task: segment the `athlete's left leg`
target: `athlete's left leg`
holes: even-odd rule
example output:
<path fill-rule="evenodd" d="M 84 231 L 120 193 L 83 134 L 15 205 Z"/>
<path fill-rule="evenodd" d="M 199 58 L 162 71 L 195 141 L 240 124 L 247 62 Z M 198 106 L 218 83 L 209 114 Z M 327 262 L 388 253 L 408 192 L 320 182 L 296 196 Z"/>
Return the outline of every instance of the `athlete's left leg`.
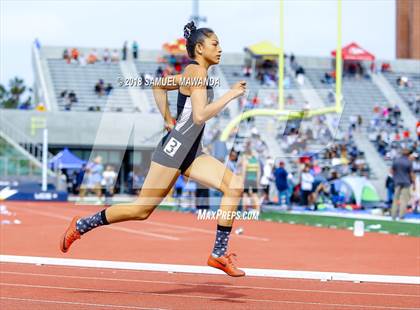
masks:
<path fill-rule="evenodd" d="M 205 154 L 197 157 L 184 173 L 184 175 L 206 186 L 220 190 L 223 194 L 220 207 L 223 215 L 218 217 L 217 224 L 216 238 L 213 250 L 208 260 L 208 265 L 220 269 L 229 275 L 237 277 L 246 275 L 245 273 L 234 265 L 233 258 L 236 254 L 226 254 L 228 245 L 229 237 L 234 219 L 234 215 L 243 193 L 243 180 L 241 176 L 236 175 L 222 163 L 210 155 Z"/>
<path fill-rule="evenodd" d="M 206 186 L 220 190 L 223 194 L 220 207 L 222 211 L 236 211 L 243 193 L 243 180 L 241 176 L 235 174 L 221 162 L 215 158 L 206 154 L 197 157 L 183 174 L 187 177 L 192 179 Z M 218 222 L 219 225 L 231 227 L 233 223 L 234 219 L 219 217 Z"/>

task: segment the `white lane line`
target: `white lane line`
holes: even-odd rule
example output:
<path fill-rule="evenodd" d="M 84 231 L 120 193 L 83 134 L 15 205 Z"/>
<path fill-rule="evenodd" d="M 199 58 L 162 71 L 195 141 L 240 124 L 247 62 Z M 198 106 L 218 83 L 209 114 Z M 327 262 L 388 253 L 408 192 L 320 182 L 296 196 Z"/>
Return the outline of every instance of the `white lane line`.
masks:
<path fill-rule="evenodd" d="M 0 299 L 7 300 L 20 301 L 36 303 L 46 303 L 61 304 L 76 305 L 93 307 L 104 308 L 120 308 L 129 309 L 150 310 L 166 310 L 162 308 L 149 308 L 141 307 L 126 305 L 113 305 L 88 303 L 76 302 L 67 301 L 51 300 L 35 299 L 25 298 L 11 297 L 7 297 L 1 296 Z"/>
<path fill-rule="evenodd" d="M 147 236 L 152 237 L 169 240 L 178 241 L 181 239 L 179 238 L 167 235 L 160 234 L 138 230 L 123 227 L 117 226 L 107 226 L 108 229 L 112 229 L 114 230 L 126 232 L 134 234 L 143 235 Z M 65 216 L 48 212 L 42 211 L 37 211 L 30 209 L 25 209 L 27 212 L 46 216 L 54 218 L 62 219 L 63 220 L 70 221 L 73 217 L 69 216 Z"/>
<path fill-rule="evenodd" d="M 234 288 L 243 289 L 278 291 L 303 292 L 336 294 L 355 295 L 381 296 L 402 297 L 409 297 L 420 298 L 420 294 L 415 295 L 409 294 L 381 293 L 368 292 L 323 290 L 306 289 L 284 288 L 275 288 L 256 286 L 231 285 L 215 284 L 201 283 L 181 282 L 171 281 L 149 280 L 129 279 L 115 278 L 84 276 L 73 276 L 57 274 L 31 273 L 0 271 L 0 274 L 18 275 L 40 277 L 63 278 L 87 280 L 96 280 L 116 282 L 125 282 L 144 283 L 167 284 L 174 285 L 193 286 L 216 287 Z"/>
<path fill-rule="evenodd" d="M 189 273 L 214 274 L 225 274 L 217 269 L 206 266 L 189 265 L 167 264 L 144 263 L 117 261 L 96 260 L 64 258 L 25 256 L 6 255 L 0 255 L 0 262 L 50 265 L 83 267 L 138 270 L 155 271 Z M 369 274 L 358 274 L 331 272 L 301 271 L 295 270 L 259 269 L 253 268 L 243 268 L 247 275 L 261 277 L 286 278 L 349 281 L 372 282 L 398 283 L 407 284 L 420 284 L 420 277 L 416 276 L 373 275 Z"/>
<path fill-rule="evenodd" d="M 166 223 L 162 222 L 150 221 L 145 221 L 145 224 L 160 226 L 166 227 L 170 227 L 179 229 L 184 230 L 196 232 L 200 232 L 214 235 L 216 231 L 204 229 L 192 227 L 188 227 L 171 224 Z M 232 236 L 244 239 L 256 240 L 263 241 L 270 241 L 270 239 L 262 237 L 249 236 L 245 235 L 238 235 L 232 234 Z"/>
<path fill-rule="evenodd" d="M 387 282 L 362 282 L 356 284 L 361 287 L 364 285 L 379 287 L 386 286 L 384 287 L 391 286 L 395 288 L 411 286 L 414 284 L 410 284 Z M 47 266 L 50 270 L 73 269 L 77 268 L 81 270 L 92 270 L 92 267 L 75 266 L 57 265 L 45 265 L 46 268 Z M 301 278 L 297 278 L 271 277 L 271 280 L 275 281 L 298 282 L 305 283 L 314 279 Z M 136 274 L 142 271 L 146 271 L 146 272 L 151 274 L 156 273 L 162 273 L 162 271 L 141 270 L 129 269 L 118 269 L 118 272 L 122 274 L 123 273 Z M 187 273 L 189 277 L 202 277 L 204 273 Z M 339 284 L 347 285 L 348 284 L 352 284 L 352 281 L 344 281 Z M 0 265 L 6 266 L 12 263 L 2 262 L 0 258 Z M 259 276 L 254 276 L 247 274 L 248 278 L 257 277 Z M 93 269 L 99 269 L 98 267 Z M 332 283 L 330 280 L 328 283 Z M 318 278 L 314 280 L 319 280 Z"/>
<path fill-rule="evenodd" d="M 178 298 L 204 299 L 215 300 L 240 301 L 262 303 L 298 304 L 305 305 L 317 305 L 325 307 L 331 306 L 332 307 L 350 307 L 351 309 L 358 308 L 383 309 L 414 310 L 418 310 L 418 308 L 405 308 L 389 306 L 358 305 L 354 304 L 333 304 L 317 302 L 306 302 L 292 301 L 280 300 L 264 299 L 242 298 L 215 296 L 189 295 L 166 293 L 168 294 L 149 292 L 115 290 L 111 290 L 92 288 L 68 287 L 55 286 L 33 285 L 9 283 L 0 283 L 0 286 L 5 286 L 22 288 L 24 287 L 28 288 L 52 290 L 77 291 L 85 291 L 92 292 L 124 294 L 131 293 L 137 295 L 160 296 Z"/>

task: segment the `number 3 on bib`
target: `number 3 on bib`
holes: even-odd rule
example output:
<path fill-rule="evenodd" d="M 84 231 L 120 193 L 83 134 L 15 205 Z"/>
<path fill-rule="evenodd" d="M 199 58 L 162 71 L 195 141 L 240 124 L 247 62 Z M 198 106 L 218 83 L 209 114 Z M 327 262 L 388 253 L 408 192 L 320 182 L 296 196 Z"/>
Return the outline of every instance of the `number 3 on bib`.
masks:
<path fill-rule="evenodd" d="M 164 152 L 169 155 L 169 156 L 174 157 L 175 154 L 181 145 L 181 143 L 177 140 L 174 138 L 172 136 L 166 145 L 164 149 Z"/>

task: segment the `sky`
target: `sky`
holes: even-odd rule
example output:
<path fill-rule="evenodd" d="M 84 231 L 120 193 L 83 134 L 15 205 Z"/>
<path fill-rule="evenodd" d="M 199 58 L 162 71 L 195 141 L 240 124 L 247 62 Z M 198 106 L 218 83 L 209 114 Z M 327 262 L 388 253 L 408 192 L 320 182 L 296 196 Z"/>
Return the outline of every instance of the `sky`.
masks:
<path fill-rule="evenodd" d="M 42 0 L 0 0 L 0 83 L 6 83 L 15 76 L 23 77 L 27 84 L 31 85 L 33 81 L 31 57 L 31 43 L 38 37 L 42 45 L 69 46 L 121 47 L 124 40 L 138 40 L 141 49 L 160 49 L 164 42 L 170 41 L 183 36 L 183 27 L 189 20 L 192 13 L 192 0 L 130 0 Z M 222 49 L 226 52 L 242 52 L 244 47 L 264 40 L 268 40 L 278 45 L 280 40 L 280 10 L 279 0 L 200 0 L 199 13 L 207 18 L 207 22 L 199 24 L 214 29 L 221 42 Z M 297 55 L 328 56 L 331 50 L 335 48 L 337 40 L 337 0 L 284 0 L 284 41 L 286 53 L 292 51 Z M 395 0 L 343 0 L 342 12 L 342 45 L 355 41 L 381 59 L 395 59 Z"/>

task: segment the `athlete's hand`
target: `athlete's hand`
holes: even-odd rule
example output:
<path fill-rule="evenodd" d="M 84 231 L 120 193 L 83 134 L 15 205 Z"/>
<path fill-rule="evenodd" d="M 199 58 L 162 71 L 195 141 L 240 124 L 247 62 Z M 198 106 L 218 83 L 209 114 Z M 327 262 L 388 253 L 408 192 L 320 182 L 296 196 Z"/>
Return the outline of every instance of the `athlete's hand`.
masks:
<path fill-rule="evenodd" d="M 175 119 L 170 120 L 172 121 L 165 121 L 165 122 L 164 126 L 167 131 L 170 132 L 174 127 L 176 122 Z"/>
<path fill-rule="evenodd" d="M 246 90 L 246 81 L 242 80 L 243 81 L 239 81 L 233 85 L 230 91 L 232 93 L 233 97 L 233 99 L 237 98 L 244 95 Z"/>

